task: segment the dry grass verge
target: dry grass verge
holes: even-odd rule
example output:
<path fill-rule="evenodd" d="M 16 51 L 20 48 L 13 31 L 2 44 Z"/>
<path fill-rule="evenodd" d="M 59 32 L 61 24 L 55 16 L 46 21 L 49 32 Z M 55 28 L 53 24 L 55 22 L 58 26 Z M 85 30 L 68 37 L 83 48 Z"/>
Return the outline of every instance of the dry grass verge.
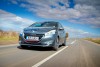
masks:
<path fill-rule="evenodd" d="M 19 37 L 18 39 L 18 33 L 10 31 L 8 32 L 0 31 L 0 45 L 6 45 L 19 43 L 18 42 Z"/>
<path fill-rule="evenodd" d="M 84 38 L 87 40 L 100 44 L 100 38 Z"/>

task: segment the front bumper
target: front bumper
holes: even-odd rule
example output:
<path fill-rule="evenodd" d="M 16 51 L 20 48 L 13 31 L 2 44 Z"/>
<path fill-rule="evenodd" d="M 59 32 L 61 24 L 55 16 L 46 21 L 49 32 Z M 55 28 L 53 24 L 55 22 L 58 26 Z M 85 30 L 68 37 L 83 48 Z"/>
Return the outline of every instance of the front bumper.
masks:
<path fill-rule="evenodd" d="M 19 38 L 19 43 L 21 47 L 22 45 L 25 46 L 34 46 L 47 47 L 51 47 L 55 45 L 53 44 L 55 39 L 55 35 L 51 37 L 47 38 L 43 38 L 43 37 L 38 41 L 32 41 L 30 42 L 25 39 L 24 36 L 20 35 Z"/>

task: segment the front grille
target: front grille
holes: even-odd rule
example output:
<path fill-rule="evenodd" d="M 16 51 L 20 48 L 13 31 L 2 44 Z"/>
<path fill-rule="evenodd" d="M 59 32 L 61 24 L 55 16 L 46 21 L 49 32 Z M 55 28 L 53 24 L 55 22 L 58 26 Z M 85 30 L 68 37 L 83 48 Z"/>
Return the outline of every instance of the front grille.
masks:
<path fill-rule="evenodd" d="M 24 38 L 26 39 L 27 36 L 30 36 L 39 37 L 40 40 L 42 38 L 44 34 L 34 34 L 28 33 L 24 33 Z"/>
<path fill-rule="evenodd" d="M 24 42 L 24 44 L 30 44 L 37 45 L 41 45 L 41 43 L 37 42 Z"/>

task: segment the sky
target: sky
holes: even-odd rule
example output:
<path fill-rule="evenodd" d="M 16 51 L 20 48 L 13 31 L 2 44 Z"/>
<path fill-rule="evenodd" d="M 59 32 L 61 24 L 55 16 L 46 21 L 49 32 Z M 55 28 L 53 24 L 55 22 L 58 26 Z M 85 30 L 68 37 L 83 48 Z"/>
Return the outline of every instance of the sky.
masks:
<path fill-rule="evenodd" d="M 65 28 L 66 32 L 68 32 L 70 37 L 76 37 L 80 38 L 85 37 L 100 37 L 100 0 L 0 0 L 0 29 L 6 31 L 15 31 L 20 32 L 24 28 L 34 23 L 35 22 L 51 21 L 55 21 L 60 22 L 63 26 Z"/>

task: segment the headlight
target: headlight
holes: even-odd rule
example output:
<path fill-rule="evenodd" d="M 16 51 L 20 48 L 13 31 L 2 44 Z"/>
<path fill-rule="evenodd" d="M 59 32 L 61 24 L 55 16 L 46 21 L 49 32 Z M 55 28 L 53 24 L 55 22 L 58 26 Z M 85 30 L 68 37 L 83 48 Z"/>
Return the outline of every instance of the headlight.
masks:
<path fill-rule="evenodd" d="M 45 38 L 52 37 L 55 33 L 56 30 L 52 30 L 50 31 L 44 34 L 46 35 L 44 36 Z"/>

